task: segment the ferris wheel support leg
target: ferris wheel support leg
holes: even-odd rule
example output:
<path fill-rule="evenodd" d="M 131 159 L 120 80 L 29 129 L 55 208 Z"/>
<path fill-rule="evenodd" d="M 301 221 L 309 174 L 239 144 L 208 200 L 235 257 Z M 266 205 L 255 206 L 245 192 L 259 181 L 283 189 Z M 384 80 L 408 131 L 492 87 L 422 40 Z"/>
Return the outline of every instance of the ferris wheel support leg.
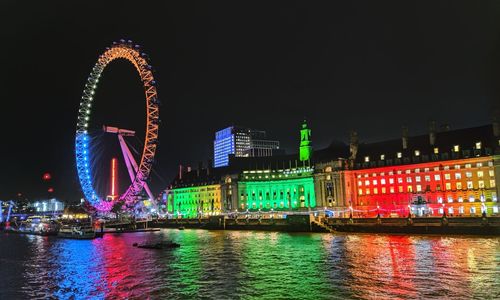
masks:
<path fill-rule="evenodd" d="M 10 204 L 9 207 L 7 215 L 6 222 L 9 222 L 10 221 L 10 217 L 12 210 L 12 208 L 14 204 L 12 200 L 11 200 L 9 204 Z"/>
<path fill-rule="evenodd" d="M 135 174 L 136 174 L 138 170 L 138 166 L 136 162 L 124 140 L 122 135 L 118 134 L 118 137 L 120 145 L 124 158 L 131 181 L 133 182 L 135 178 Z M 149 198 L 154 202 L 154 198 L 152 193 L 147 183 L 144 183 L 144 188 Z"/>

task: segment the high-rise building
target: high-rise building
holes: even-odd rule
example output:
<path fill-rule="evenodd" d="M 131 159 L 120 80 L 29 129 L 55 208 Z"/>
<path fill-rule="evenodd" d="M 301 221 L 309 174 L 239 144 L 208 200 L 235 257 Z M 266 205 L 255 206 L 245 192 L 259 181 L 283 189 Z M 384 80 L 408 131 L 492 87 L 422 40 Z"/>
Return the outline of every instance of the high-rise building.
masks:
<path fill-rule="evenodd" d="M 227 166 L 229 163 L 229 155 L 232 154 L 238 157 L 253 157 L 272 156 L 275 151 L 279 149 L 279 141 L 266 139 L 266 132 L 264 131 L 235 126 L 231 126 L 216 132 L 215 134 L 214 147 L 214 167 L 218 167 Z"/>

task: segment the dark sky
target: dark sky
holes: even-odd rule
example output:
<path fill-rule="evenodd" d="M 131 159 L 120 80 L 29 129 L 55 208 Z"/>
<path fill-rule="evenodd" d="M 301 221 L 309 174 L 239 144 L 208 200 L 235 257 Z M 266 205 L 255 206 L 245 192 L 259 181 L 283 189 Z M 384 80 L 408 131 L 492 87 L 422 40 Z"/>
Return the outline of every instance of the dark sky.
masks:
<path fill-rule="evenodd" d="M 45 196 L 47 184 L 42 183 L 41 176 L 46 170 L 52 173 L 56 196 L 71 201 L 81 197 L 76 176 L 73 144 L 78 105 L 86 79 L 98 56 L 113 42 L 122 38 L 131 39 L 145 48 L 155 69 L 162 103 L 161 111 L 160 146 L 152 179 L 155 193 L 171 180 L 179 163 L 195 164 L 212 156 L 213 132 L 233 123 L 266 130 L 270 136 L 280 140 L 287 152 L 296 152 L 299 125 L 304 116 L 310 120 L 315 146 L 320 149 L 334 140 L 347 141 L 349 130 L 356 129 L 364 142 L 399 137 L 402 125 L 408 125 L 411 134 L 424 133 L 430 119 L 459 128 L 490 123 L 493 104 L 499 102 L 500 66 L 500 1 L 325 1 L 320 4 L 312 1 L 34 1 L 2 0 L 0 5 L 1 66 L 0 85 L 2 142 L 1 146 L 0 199 L 9 199 L 19 191 L 31 198 Z M 144 96 L 137 75 L 129 64 L 117 60 L 107 68 L 98 89 L 93 116 L 93 126 L 98 129 L 104 122 L 141 131 L 145 120 Z M 118 150 L 115 137 L 102 137 L 103 166 L 108 166 L 106 155 Z M 108 170 L 104 167 L 100 178 L 106 178 Z"/>

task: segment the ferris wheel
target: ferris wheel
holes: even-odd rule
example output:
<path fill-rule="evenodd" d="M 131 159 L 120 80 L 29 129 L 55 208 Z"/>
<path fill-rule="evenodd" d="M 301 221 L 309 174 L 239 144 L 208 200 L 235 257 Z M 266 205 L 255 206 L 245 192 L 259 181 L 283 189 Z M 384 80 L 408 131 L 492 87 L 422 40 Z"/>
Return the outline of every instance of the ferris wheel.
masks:
<path fill-rule="evenodd" d="M 105 126 L 104 131 L 110 133 L 117 134 L 130 177 L 131 183 L 123 194 L 117 198 L 130 206 L 137 202 L 142 191 L 146 191 L 151 200 L 152 195 L 147 183 L 151 171 L 158 142 L 159 118 L 159 101 L 157 95 L 156 83 L 154 79 L 152 69 L 147 54 L 141 51 L 141 47 L 132 43 L 132 41 L 120 40 L 119 42 L 115 42 L 99 57 L 90 74 L 85 85 L 79 108 L 76 128 L 75 145 L 76 166 L 80 184 L 85 198 L 92 206 L 102 211 L 109 211 L 114 203 L 106 200 L 106 197 L 98 195 L 94 186 L 91 167 L 92 149 L 90 145 L 92 139 L 88 131 L 91 118 L 95 91 L 102 73 L 109 63 L 117 59 L 124 59 L 130 62 L 135 68 L 140 76 L 145 93 L 146 107 L 146 128 L 144 144 L 139 162 L 137 163 L 128 149 L 124 140 L 125 136 L 135 135 L 135 131 L 113 127 Z"/>

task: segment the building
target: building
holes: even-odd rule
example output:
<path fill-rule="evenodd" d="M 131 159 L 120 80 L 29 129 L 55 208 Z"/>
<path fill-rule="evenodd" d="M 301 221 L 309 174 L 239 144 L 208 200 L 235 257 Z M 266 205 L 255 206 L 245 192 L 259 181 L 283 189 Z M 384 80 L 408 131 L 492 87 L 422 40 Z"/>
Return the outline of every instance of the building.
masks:
<path fill-rule="evenodd" d="M 450 215 L 479 215 L 483 213 L 490 215 L 499 213 L 498 196 L 499 159 L 498 155 L 499 141 L 498 131 L 492 125 L 456 130 L 435 131 L 435 126 L 431 124 L 429 134 L 409 137 L 408 130 L 404 127 L 401 139 L 392 140 L 376 143 L 357 145 L 357 138 L 351 141 L 351 168 L 344 171 L 346 179 L 346 185 L 350 190 L 350 196 L 346 196 L 350 209 L 355 214 L 370 216 L 380 214 L 385 216 L 394 215 L 400 216 L 409 214 L 421 216 Z"/>
<path fill-rule="evenodd" d="M 229 156 L 225 167 L 211 168 L 211 164 L 205 169 L 200 165 L 197 170 L 181 171 L 172 184 L 167 199 L 169 212 L 178 217 L 192 217 L 224 213 L 269 212 L 314 212 L 336 217 L 405 217 L 409 215 L 420 216 L 462 216 L 499 215 L 498 191 L 500 172 L 500 132 L 498 123 L 465 129 L 437 131 L 432 122 L 428 134 L 409 136 L 408 129 L 403 128 L 401 138 L 372 143 L 359 143 L 357 133 L 352 131 L 349 144 L 334 141 L 328 148 L 312 151 L 311 132 L 305 121 L 300 128 L 300 143 L 297 154 L 254 157 Z"/>
<path fill-rule="evenodd" d="M 279 141 L 276 141 L 267 139 L 265 131 L 256 130 L 237 126 L 232 126 L 216 132 L 215 134 L 214 147 L 214 167 L 221 167 L 229 165 L 229 155 L 233 155 L 237 157 L 254 157 L 271 156 L 279 150 Z"/>

